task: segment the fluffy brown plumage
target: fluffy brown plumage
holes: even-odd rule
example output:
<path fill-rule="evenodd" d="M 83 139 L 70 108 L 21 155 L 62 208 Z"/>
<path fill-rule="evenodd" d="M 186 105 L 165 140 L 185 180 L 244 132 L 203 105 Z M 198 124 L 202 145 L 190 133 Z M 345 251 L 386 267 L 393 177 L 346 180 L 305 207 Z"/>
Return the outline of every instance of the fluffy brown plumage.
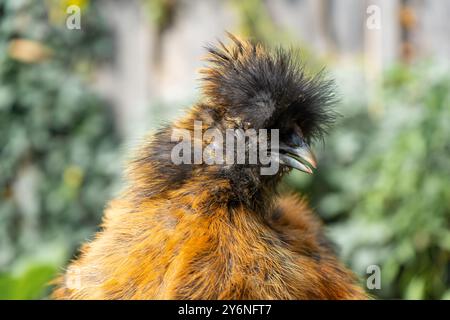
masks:
<path fill-rule="evenodd" d="M 273 176 L 261 176 L 260 165 L 188 164 L 175 165 L 170 159 L 171 151 L 175 144 L 170 138 L 174 128 L 193 130 L 194 120 L 201 121 L 203 130 L 214 128 L 222 132 L 228 129 L 275 128 L 280 130 L 280 142 L 305 149 L 308 142 L 321 137 L 333 119 L 331 83 L 320 77 L 307 77 L 291 52 L 269 49 L 259 44 L 241 41 L 230 35 L 233 44 L 229 46 L 208 47 L 210 66 L 203 71 L 203 99 L 180 120 L 160 130 L 148 140 L 130 166 L 128 187 L 120 197 L 110 202 L 105 212 L 102 229 L 91 242 L 83 245 L 80 255 L 69 267 L 70 272 L 56 280 L 57 287 L 52 296 L 61 299 L 357 299 L 366 298 L 364 291 L 356 285 L 354 276 L 336 258 L 321 229 L 321 225 L 304 201 L 293 195 L 281 197 L 276 192 L 277 183 L 289 168 L 281 163 L 281 170 Z"/>

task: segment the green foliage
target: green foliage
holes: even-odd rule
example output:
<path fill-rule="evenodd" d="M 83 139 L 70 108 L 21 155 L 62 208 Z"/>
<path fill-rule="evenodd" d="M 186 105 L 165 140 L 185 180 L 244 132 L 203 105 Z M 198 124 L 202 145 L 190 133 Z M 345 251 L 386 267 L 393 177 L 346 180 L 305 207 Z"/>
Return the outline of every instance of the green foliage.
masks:
<path fill-rule="evenodd" d="M 387 72 L 380 95 L 384 108 L 379 116 L 371 114 L 365 101 L 348 105 L 343 112 L 344 117 L 329 137 L 321 157 L 319 174 L 305 185 L 301 185 L 296 177 L 289 181 L 309 195 L 319 212 L 331 225 L 332 234 L 342 247 L 343 255 L 353 268 L 366 277 L 366 267 L 373 264 L 381 266 L 382 289 L 371 293 L 387 298 L 444 298 L 450 294 L 450 139 L 450 73 L 447 68 L 436 65 L 422 65 L 411 68 L 399 66 Z M 359 96 L 365 93 L 354 89 Z"/>
<path fill-rule="evenodd" d="M 90 14 L 83 17 L 83 30 L 67 30 L 64 21 L 50 21 L 48 13 L 52 9 L 42 2 L 9 0 L 0 2 L 0 271 L 0 298 L 38 298 L 44 293 L 43 288 L 66 258 L 70 256 L 82 240 L 91 235 L 100 220 L 103 206 L 111 194 L 118 168 L 117 150 L 119 142 L 108 105 L 87 87 L 92 64 L 110 58 L 111 46 L 109 38 L 93 6 L 89 6 Z M 25 39 L 50 52 L 50 58 L 37 59 L 30 62 L 15 58 L 10 45 L 16 39 Z M 48 257 L 36 261 L 30 258 L 55 249 L 47 247 L 49 243 L 58 243 L 61 247 L 55 248 L 58 257 Z M 17 264 L 24 265 L 21 273 L 16 273 Z M 33 51 L 28 52 L 22 48 L 20 54 L 33 55 Z"/>
<path fill-rule="evenodd" d="M 12 273 L 0 273 L 0 299 L 18 300 L 19 299 L 39 299 L 46 291 L 46 287 L 55 275 L 58 269 L 52 264 L 43 264 L 33 263 L 35 264 L 30 264 L 28 269 L 18 276 L 13 276 Z"/>

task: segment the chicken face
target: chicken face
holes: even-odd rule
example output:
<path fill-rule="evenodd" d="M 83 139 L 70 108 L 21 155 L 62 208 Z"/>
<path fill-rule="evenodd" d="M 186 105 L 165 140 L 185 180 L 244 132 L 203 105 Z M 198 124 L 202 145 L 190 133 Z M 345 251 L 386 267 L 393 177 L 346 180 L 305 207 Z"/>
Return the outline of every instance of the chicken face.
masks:
<path fill-rule="evenodd" d="M 300 170 L 309 173 L 316 167 L 316 160 L 309 146 L 312 141 L 321 139 L 334 119 L 336 114 L 332 107 L 336 99 L 333 90 L 333 82 L 324 78 L 322 73 L 315 76 L 308 76 L 295 50 L 269 49 L 262 45 L 241 41 L 232 35 L 228 35 L 234 44 L 228 47 L 219 41 L 219 46 L 209 46 L 207 61 L 211 64 L 202 71 L 203 75 L 203 93 L 209 105 L 213 106 L 230 125 L 230 127 L 244 130 L 257 129 L 279 130 L 279 141 L 277 148 L 271 148 L 271 152 L 277 155 L 276 160 L 281 166 Z"/>

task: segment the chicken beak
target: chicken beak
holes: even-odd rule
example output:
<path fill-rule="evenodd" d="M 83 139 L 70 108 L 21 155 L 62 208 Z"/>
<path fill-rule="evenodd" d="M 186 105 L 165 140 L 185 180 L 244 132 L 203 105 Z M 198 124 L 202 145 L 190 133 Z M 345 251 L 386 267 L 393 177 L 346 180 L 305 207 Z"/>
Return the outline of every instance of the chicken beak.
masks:
<path fill-rule="evenodd" d="M 280 159 L 280 163 L 292 168 L 311 174 L 313 173 L 311 167 L 315 169 L 317 166 L 317 162 L 314 154 L 311 150 L 308 144 L 302 139 L 297 139 L 296 146 L 291 146 L 281 143 L 279 149 L 281 151 L 279 155 Z"/>

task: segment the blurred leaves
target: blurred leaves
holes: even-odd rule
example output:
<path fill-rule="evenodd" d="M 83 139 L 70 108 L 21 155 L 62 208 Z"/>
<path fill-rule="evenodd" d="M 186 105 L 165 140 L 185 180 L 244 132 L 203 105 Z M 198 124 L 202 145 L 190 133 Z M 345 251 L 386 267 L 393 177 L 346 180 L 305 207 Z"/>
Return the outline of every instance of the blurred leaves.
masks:
<path fill-rule="evenodd" d="M 45 285 L 55 274 L 61 264 L 69 257 L 83 240 L 92 234 L 99 222 L 104 204 L 111 195 L 120 163 L 117 156 L 119 141 L 109 106 L 88 88 L 91 68 L 83 68 L 84 73 L 79 73 L 79 65 L 99 63 L 111 57 L 111 40 L 101 19 L 95 12 L 95 6 L 87 6 L 87 1 L 77 1 L 91 14 L 84 16 L 82 30 L 67 30 L 64 21 L 50 21 L 52 5 L 61 6 L 60 1 L 39 1 L 41 5 L 29 0 L 3 0 L 0 4 L 0 298 L 38 298 L 45 294 Z M 52 243 L 58 243 L 62 257 L 51 263 L 48 257 L 36 261 L 26 258 L 38 251 L 53 250 L 47 246 Z M 39 58 L 42 47 L 53 52 L 51 57 Z M 17 271 L 17 261 L 24 261 L 20 272 Z"/>
<path fill-rule="evenodd" d="M 55 276 L 57 269 L 55 265 L 47 264 L 30 264 L 29 268 L 24 273 L 14 277 L 11 273 L 0 273 L 0 299 L 37 299 L 41 297 L 45 291 L 48 283 Z"/>

